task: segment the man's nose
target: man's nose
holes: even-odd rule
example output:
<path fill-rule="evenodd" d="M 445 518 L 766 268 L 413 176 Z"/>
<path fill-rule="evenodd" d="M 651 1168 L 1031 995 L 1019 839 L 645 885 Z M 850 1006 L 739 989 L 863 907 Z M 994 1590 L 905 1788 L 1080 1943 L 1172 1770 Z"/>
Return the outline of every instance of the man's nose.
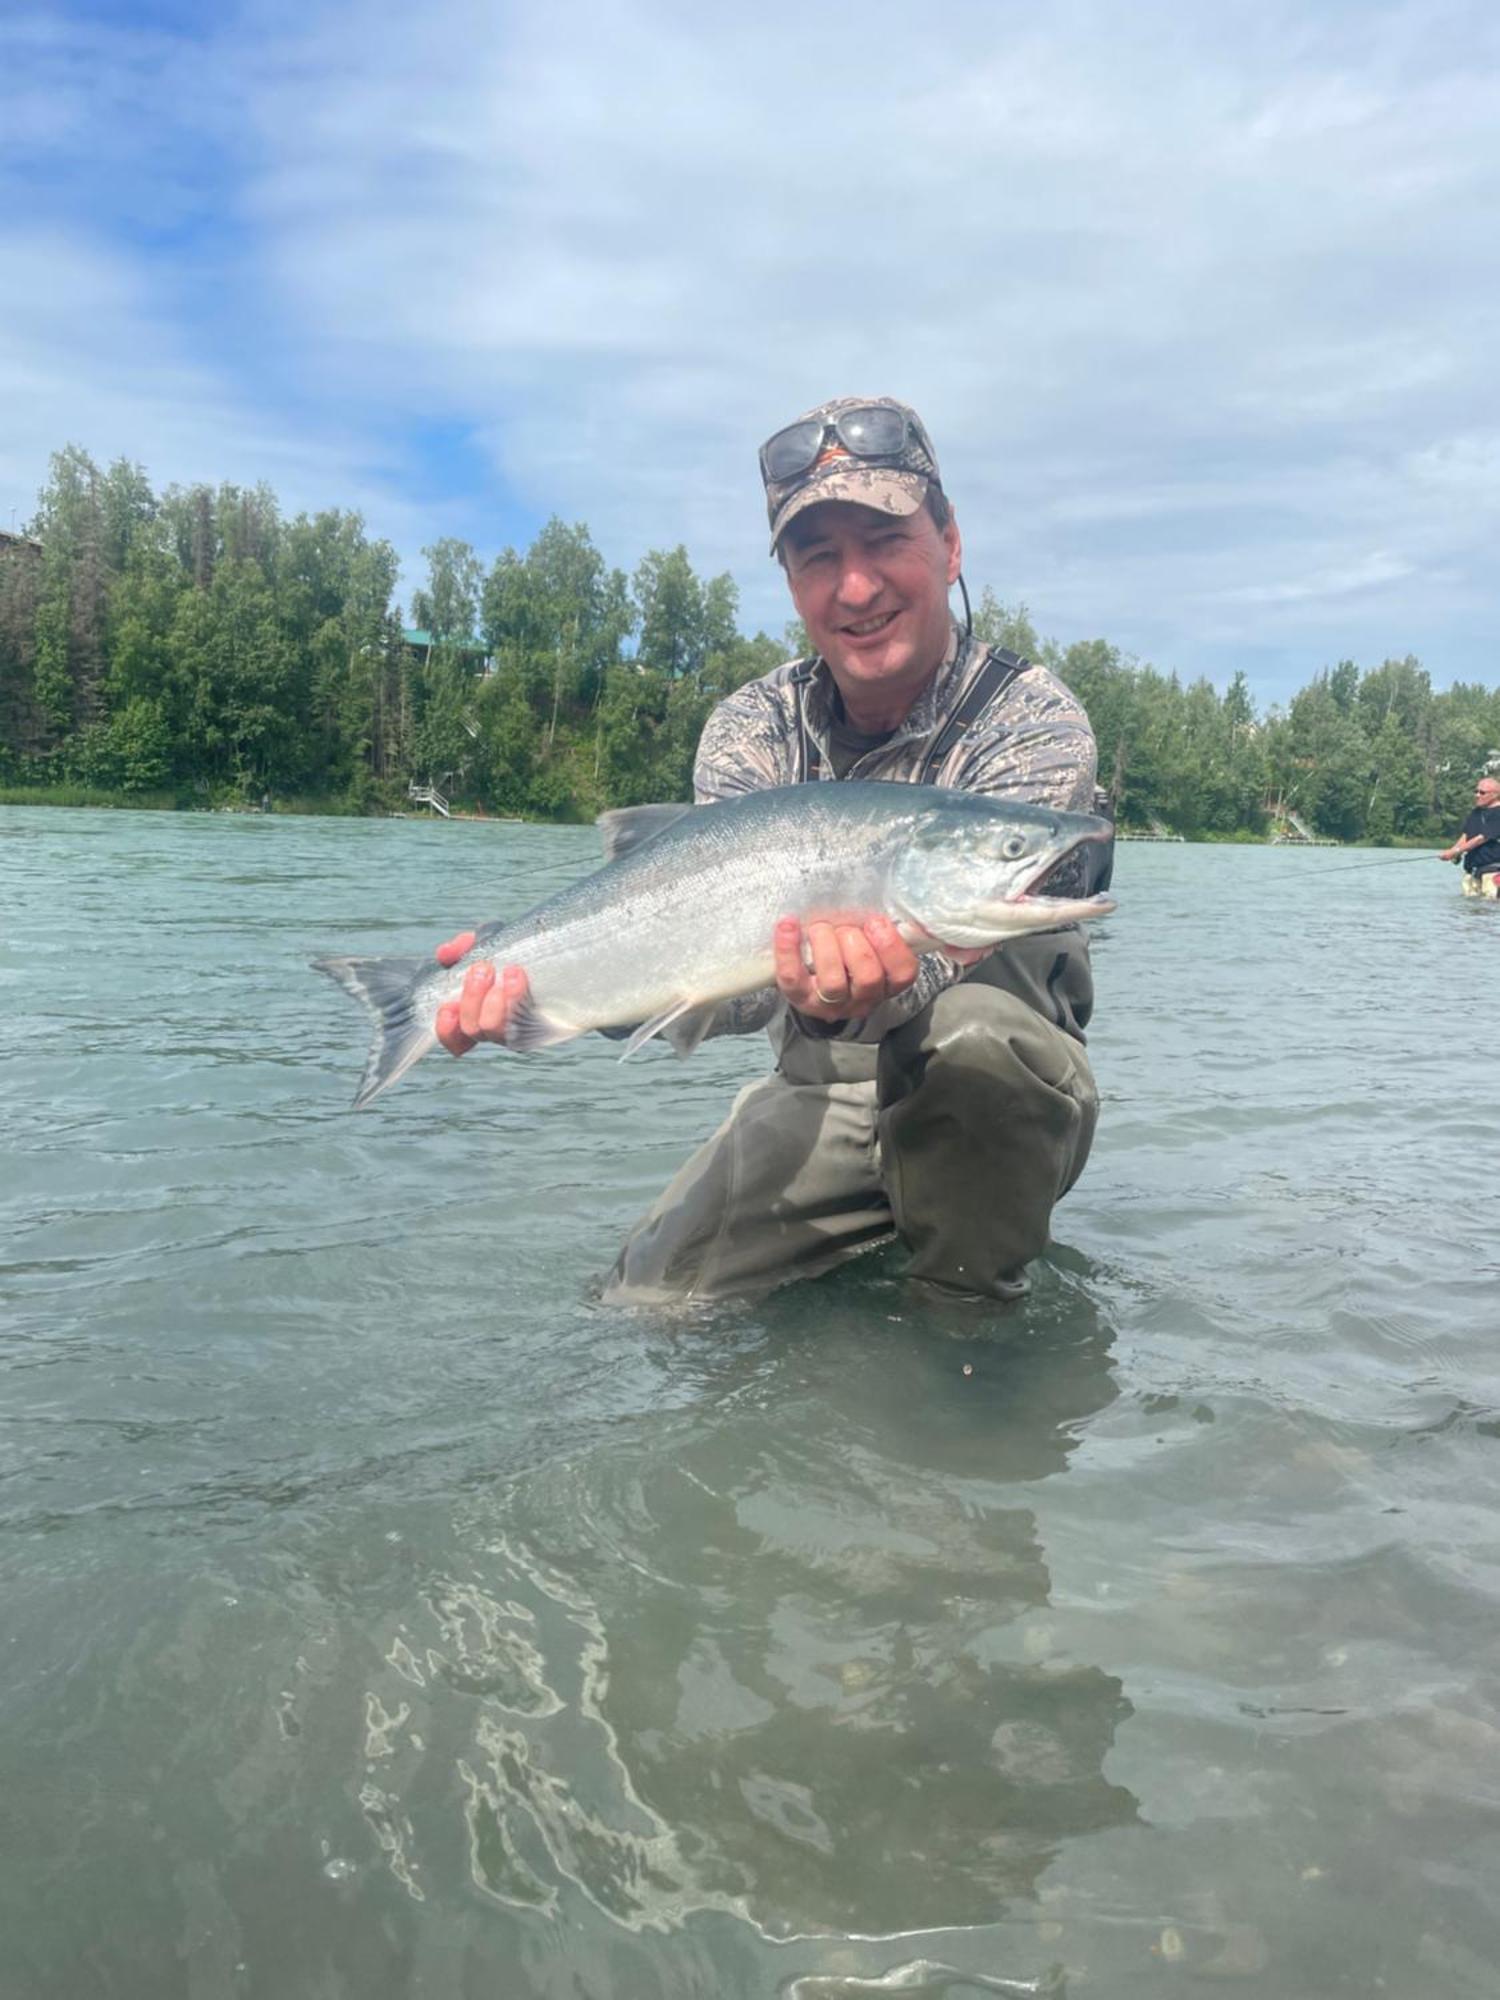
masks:
<path fill-rule="evenodd" d="M 850 552 L 841 562 L 837 594 L 842 602 L 852 605 L 862 605 L 871 601 L 880 591 L 881 581 L 874 565 L 862 552 Z"/>

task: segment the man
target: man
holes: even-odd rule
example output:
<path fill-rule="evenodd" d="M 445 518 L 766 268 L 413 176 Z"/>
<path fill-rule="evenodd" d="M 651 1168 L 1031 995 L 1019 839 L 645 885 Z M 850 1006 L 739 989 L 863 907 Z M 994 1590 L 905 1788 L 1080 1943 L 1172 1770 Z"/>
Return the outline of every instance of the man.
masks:
<path fill-rule="evenodd" d="M 1052 1207 L 1084 1167 L 1098 1107 L 1082 1035 L 1093 1008 L 1087 945 L 1077 927 L 1029 936 L 992 953 L 917 956 L 883 917 L 858 925 L 780 923 L 775 938 L 776 987 L 724 1008 L 716 1032 L 768 1027 L 779 1056 L 773 1074 L 741 1092 L 724 1124 L 684 1166 L 620 1251 L 605 1297 L 626 1303 L 751 1293 L 827 1268 L 895 1234 L 907 1245 L 911 1278 L 947 1292 L 1008 1300 L 1025 1292 L 1025 1265 L 1046 1246 Z M 701 804 L 780 784 L 856 778 L 944 784 L 1072 810 L 1092 810 L 1097 755 L 1086 715 L 1066 687 L 1043 668 L 986 648 L 953 621 L 947 599 L 961 571 L 961 540 L 929 436 L 914 412 L 891 398 L 839 398 L 776 433 L 760 452 L 772 543 L 815 652 L 744 686 L 714 709 L 699 741 L 694 785 Z M 456 1055 L 483 1039 L 503 1041 L 510 1009 L 526 989 L 523 971 L 474 966 L 459 1001 L 439 1012 L 438 1039 Z M 452 964 L 473 942 L 469 932 L 438 951 Z"/>
<path fill-rule="evenodd" d="M 1460 836 L 1438 857 L 1447 861 L 1462 861 L 1464 871 L 1462 887 L 1465 895 L 1500 899 L 1500 779 L 1486 776 L 1476 783 L 1474 809 L 1466 816 Z"/>

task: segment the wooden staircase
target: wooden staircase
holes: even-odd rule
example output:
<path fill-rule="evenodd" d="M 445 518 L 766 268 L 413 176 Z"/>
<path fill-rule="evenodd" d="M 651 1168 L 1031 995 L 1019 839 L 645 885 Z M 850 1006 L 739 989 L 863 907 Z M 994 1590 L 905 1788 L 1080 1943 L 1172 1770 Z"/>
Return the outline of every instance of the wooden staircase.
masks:
<path fill-rule="evenodd" d="M 413 802 L 430 806 L 434 811 L 446 818 L 451 816 L 449 802 L 434 785 L 420 786 L 413 779 L 408 786 L 408 798 Z"/>

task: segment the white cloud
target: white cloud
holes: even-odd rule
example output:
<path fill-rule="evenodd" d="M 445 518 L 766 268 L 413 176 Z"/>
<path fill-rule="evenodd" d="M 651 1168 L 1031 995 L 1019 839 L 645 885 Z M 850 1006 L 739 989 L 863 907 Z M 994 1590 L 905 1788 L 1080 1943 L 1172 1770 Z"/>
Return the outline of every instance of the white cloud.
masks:
<path fill-rule="evenodd" d="M 1282 581 L 1264 581 L 1211 594 L 1223 603 L 1249 606 L 1320 605 L 1358 593 L 1379 589 L 1414 575 L 1416 565 L 1387 551 L 1376 550 L 1350 562 Z"/>
<path fill-rule="evenodd" d="M 1492 510 L 1500 508 L 1500 430 L 1445 438 L 1411 455 L 1407 468 L 1413 482 L 1453 501 L 1466 510 L 1477 508 Z"/>
<path fill-rule="evenodd" d="M 429 532 L 420 515 L 397 497 L 398 463 L 377 457 L 366 438 L 310 430 L 283 412 L 268 416 L 227 372 L 198 357 L 168 314 L 160 310 L 132 262 L 75 234 L 13 230 L 0 236 L 0 293 L 9 303 L 0 317 L 0 384 L 4 385 L 6 420 L 0 434 L 0 522 L 28 516 L 52 451 L 69 442 L 82 445 L 102 464 L 119 457 L 142 461 L 158 488 L 174 482 L 269 482 L 289 512 L 337 503 L 381 516 L 381 529 L 416 546 Z"/>
<path fill-rule="evenodd" d="M 887 0 L 812 9 L 779 1 L 724 19 L 670 0 L 498 11 L 475 0 L 438 0 L 418 11 L 360 0 L 337 8 L 264 5 L 190 60 L 214 75 L 227 288 L 264 317 L 264 354 L 226 353 L 213 324 L 133 298 L 124 317 L 132 358 L 108 422 L 158 426 L 124 447 L 163 476 L 157 438 L 193 439 L 200 468 L 245 479 L 280 457 L 286 479 L 329 478 L 318 500 L 357 503 L 407 550 L 458 525 L 488 550 L 505 538 L 479 493 L 423 517 L 391 439 L 426 424 L 459 431 L 522 513 L 587 519 L 608 556 L 628 568 L 647 546 L 685 541 L 701 569 L 735 571 L 749 618 L 779 629 L 785 608 L 763 545 L 752 454 L 761 435 L 822 395 L 859 387 L 909 396 L 933 428 L 966 534 L 970 570 L 1062 638 L 1101 632 L 1165 665 L 1226 679 L 1243 656 L 1290 688 L 1337 651 L 1419 650 L 1436 672 L 1485 672 L 1482 611 L 1496 611 L 1487 548 L 1463 502 L 1494 491 L 1493 464 L 1464 442 L 1497 434 L 1492 358 L 1500 291 L 1488 245 L 1500 166 L 1496 30 L 1481 8 L 1145 4 L 1128 12 L 1079 0 L 1051 13 L 959 0 L 931 27 Z M 37 428 L 112 450 L 58 409 L 89 407 L 77 379 L 89 356 L 58 317 L 47 335 L 13 336 L 0 380 L 30 379 Z M 75 214 L 64 231 L 83 267 L 97 261 Z M 141 266 L 139 248 L 114 243 L 115 276 Z M 0 480 L 31 446 L 0 446 Z M 180 197 L 180 161 L 159 171 Z"/>

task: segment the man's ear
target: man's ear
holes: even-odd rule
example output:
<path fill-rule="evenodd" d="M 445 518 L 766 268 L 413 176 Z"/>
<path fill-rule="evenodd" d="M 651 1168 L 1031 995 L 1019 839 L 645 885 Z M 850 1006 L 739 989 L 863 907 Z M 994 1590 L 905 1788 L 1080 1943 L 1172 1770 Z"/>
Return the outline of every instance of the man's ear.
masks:
<path fill-rule="evenodd" d="M 947 581 L 950 587 L 956 582 L 962 567 L 962 543 L 956 519 L 950 512 L 949 521 L 941 532 L 944 543 L 948 553 L 947 574 Z"/>

